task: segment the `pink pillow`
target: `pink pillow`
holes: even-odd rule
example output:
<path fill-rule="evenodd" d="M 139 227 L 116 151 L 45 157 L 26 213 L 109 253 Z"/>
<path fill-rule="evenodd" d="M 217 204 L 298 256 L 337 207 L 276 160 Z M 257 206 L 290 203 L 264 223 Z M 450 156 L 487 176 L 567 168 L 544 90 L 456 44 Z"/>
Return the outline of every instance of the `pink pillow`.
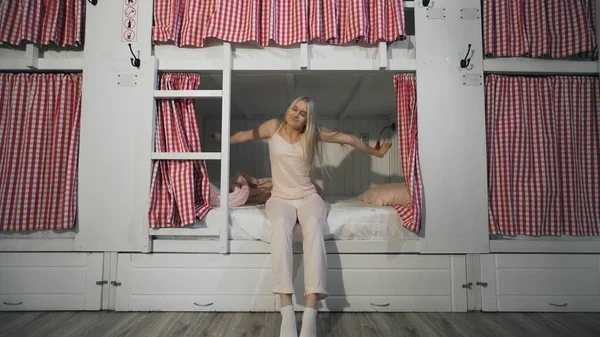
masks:
<path fill-rule="evenodd" d="M 250 190 L 248 183 L 243 177 L 238 177 L 235 183 L 231 185 L 230 189 L 231 191 L 229 194 L 229 207 L 238 207 L 244 205 L 248 199 Z M 210 188 L 210 203 L 212 207 L 220 207 L 220 190 L 216 186 L 209 182 Z"/>
<path fill-rule="evenodd" d="M 406 205 L 411 203 L 411 198 L 405 184 L 384 184 L 373 187 L 359 195 L 357 199 L 365 203 L 380 206 Z"/>

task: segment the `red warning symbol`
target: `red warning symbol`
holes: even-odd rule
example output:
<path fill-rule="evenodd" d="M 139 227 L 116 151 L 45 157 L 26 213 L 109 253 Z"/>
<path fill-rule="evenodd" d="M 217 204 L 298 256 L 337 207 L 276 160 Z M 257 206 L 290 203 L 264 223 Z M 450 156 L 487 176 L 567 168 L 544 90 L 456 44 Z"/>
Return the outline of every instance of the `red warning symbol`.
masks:
<path fill-rule="evenodd" d="M 123 37 L 125 41 L 130 41 L 128 42 L 134 41 L 136 36 L 134 31 L 128 29 L 124 32 Z"/>
<path fill-rule="evenodd" d="M 135 28 L 136 24 L 135 20 L 131 19 L 128 19 L 124 21 L 124 27 L 131 30 L 131 29 Z"/>
<path fill-rule="evenodd" d="M 124 15 L 128 18 L 133 18 L 137 13 L 135 8 L 131 7 L 127 7 L 124 11 Z"/>

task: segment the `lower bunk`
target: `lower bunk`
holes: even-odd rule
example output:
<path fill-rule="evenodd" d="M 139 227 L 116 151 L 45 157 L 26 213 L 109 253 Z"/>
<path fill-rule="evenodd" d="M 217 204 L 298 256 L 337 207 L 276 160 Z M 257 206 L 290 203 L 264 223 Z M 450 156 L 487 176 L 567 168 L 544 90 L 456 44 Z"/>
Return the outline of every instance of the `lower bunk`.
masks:
<path fill-rule="evenodd" d="M 277 311 L 279 307 L 278 297 L 272 293 L 272 279 L 271 258 L 269 254 L 119 254 L 117 280 L 120 285 L 117 290 L 115 310 L 120 311 Z M 327 254 L 327 290 L 330 297 L 317 303 L 320 311 L 345 312 L 387 311 L 392 312 L 414 311 L 429 312 L 467 311 L 466 268 L 465 255 L 437 255 L 433 256 L 397 254 Z M 304 294 L 302 255 L 296 254 L 294 258 L 294 281 L 296 294 Z M 303 296 L 293 296 L 297 310 L 302 310 L 304 302 Z"/>
<path fill-rule="evenodd" d="M 328 215 L 324 230 L 327 253 L 415 253 L 419 251 L 419 235 L 403 227 L 401 218 L 392 206 L 378 206 L 364 203 L 354 197 L 337 197 L 328 197 L 325 203 L 328 210 Z M 265 204 L 246 205 L 230 209 L 229 244 L 231 253 L 269 253 L 271 225 L 264 211 Z M 188 235 L 170 235 L 173 231 L 162 229 L 151 229 L 149 234 L 153 237 L 152 252 L 202 253 L 219 252 L 219 237 L 202 237 L 193 235 L 194 230 L 210 228 L 216 229 L 220 228 L 219 208 L 212 208 L 202 220 L 185 228 Z M 302 238 L 300 225 L 296 225 L 294 232 L 294 251 L 301 254 Z"/>

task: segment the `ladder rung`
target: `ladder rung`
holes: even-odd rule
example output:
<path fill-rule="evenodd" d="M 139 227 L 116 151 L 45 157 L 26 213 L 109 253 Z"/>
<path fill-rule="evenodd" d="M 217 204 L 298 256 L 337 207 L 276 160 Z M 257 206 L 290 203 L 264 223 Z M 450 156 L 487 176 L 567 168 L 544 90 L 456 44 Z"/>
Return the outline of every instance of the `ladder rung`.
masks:
<path fill-rule="evenodd" d="M 154 90 L 154 98 L 218 98 L 222 97 L 222 90 Z"/>
<path fill-rule="evenodd" d="M 213 236 L 211 237 L 219 236 L 219 228 L 162 228 L 158 229 L 151 229 L 150 235 L 155 236 Z"/>
<path fill-rule="evenodd" d="M 152 160 L 221 160 L 221 152 L 152 152 Z"/>

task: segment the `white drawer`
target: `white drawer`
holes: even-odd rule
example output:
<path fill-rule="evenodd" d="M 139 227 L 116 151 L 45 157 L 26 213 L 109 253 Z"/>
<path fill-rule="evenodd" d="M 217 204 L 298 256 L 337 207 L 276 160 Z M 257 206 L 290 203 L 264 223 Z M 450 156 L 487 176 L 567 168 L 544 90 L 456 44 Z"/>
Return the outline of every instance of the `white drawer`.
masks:
<path fill-rule="evenodd" d="M 272 293 L 273 279 L 270 256 L 266 254 L 119 254 L 117 279 L 122 284 L 117 290 L 116 310 L 233 311 L 273 311 L 278 309 L 279 296 Z M 327 289 L 331 297 L 319 303 L 324 310 L 337 311 L 466 311 L 466 291 L 461 286 L 465 281 L 466 269 L 464 256 L 372 255 L 338 255 L 328 254 Z M 304 300 L 304 291 L 302 255 L 295 255 L 294 280 L 296 294 L 303 294 L 293 300 L 302 308 Z"/>
<path fill-rule="evenodd" d="M 103 254 L 99 253 L 92 254 L 84 253 L 0 253 L 0 310 L 16 311 L 23 310 L 101 310 L 101 292 L 102 284 L 97 284 L 102 278 Z"/>
<path fill-rule="evenodd" d="M 120 285 L 117 289 L 116 310 L 131 311 L 161 310 L 168 311 L 274 311 L 274 295 L 272 291 L 273 278 L 268 255 L 262 254 L 225 255 L 217 254 L 119 254 L 117 278 Z"/>
<path fill-rule="evenodd" d="M 350 311 L 386 311 L 390 312 L 419 311 L 466 311 L 466 290 L 461 287 L 466 281 L 466 268 L 464 256 L 438 255 L 434 256 L 412 255 L 349 255 L 328 255 L 328 268 L 326 289 L 330 298 L 319 302 L 320 310 L 339 312 Z M 294 298 L 297 310 L 302 310 L 304 303 L 304 278 L 303 265 L 301 262 L 294 280 L 295 293 Z"/>
<path fill-rule="evenodd" d="M 0 310 L 5 311 L 61 311 L 86 310 L 86 294 L 13 294 L 9 295 L 3 294 L 0 297 Z M 96 310 L 100 308 L 90 309 L 92 310 Z"/>
<path fill-rule="evenodd" d="M 330 296 L 329 298 L 318 303 L 318 311 L 344 312 L 449 312 L 453 311 L 452 296 Z M 297 303 L 295 300 L 295 310 L 300 311 L 304 311 L 304 300 L 300 299 Z M 280 301 L 277 299 L 276 307 L 280 308 Z"/>
<path fill-rule="evenodd" d="M 239 311 L 246 312 L 275 311 L 275 295 L 205 295 L 201 296 L 195 295 L 132 295 L 130 301 L 130 306 L 129 310 L 134 311 L 205 311 L 209 312 L 214 311 L 228 311 L 232 312 Z"/>
<path fill-rule="evenodd" d="M 484 311 L 600 311 L 600 272 L 598 255 L 568 254 L 498 254 L 481 256 L 482 281 L 488 285 L 482 289 L 482 306 Z"/>

